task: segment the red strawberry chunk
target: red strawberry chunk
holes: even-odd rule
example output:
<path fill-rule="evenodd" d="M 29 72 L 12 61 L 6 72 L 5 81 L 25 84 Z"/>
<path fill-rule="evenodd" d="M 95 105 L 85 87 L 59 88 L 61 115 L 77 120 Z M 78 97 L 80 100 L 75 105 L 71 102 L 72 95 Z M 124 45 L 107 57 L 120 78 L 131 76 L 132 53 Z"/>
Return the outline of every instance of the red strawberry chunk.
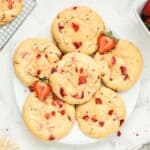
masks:
<path fill-rule="evenodd" d="M 74 47 L 77 49 L 78 49 L 82 46 L 82 42 L 73 42 Z"/>
<path fill-rule="evenodd" d="M 55 139 L 55 137 L 51 135 L 48 139 L 50 141 L 56 140 Z"/>
<path fill-rule="evenodd" d="M 39 59 L 41 58 L 41 54 L 37 54 L 36 58 Z"/>
<path fill-rule="evenodd" d="M 96 98 L 95 101 L 96 104 L 102 104 L 102 100 L 100 98 Z"/>
<path fill-rule="evenodd" d="M 87 81 L 85 76 L 79 76 L 78 83 L 78 85 L 85 84 Z"/>
<path fill-rule="evenodd" d="M 142 13 L 146 16 L 150 16 L 150 0 L 148 0 L 143 9 Z"/>
<path fill-rule="evenodd" d="M 14 0 L 8 0 L 8 8 L 11 9 L 13 8 Z"/>
<path fill-rule="evenodd" d="M 34 90 L 33 86 L 29 86 L 29 89 L 32 93 Z"/>
<path fill-rule="evenodd" d="M 84 73 L 82 72 L 84 71 L 82 67 L 80 69 L 80 73 Z"/>
<path fill-rule="evenodd" d="M 64 89 L 62 88 L 60 88 L 60 94 L 62 97 L 67 96 L 67 95 Z"/>
<path fill-rule="evenodd" d="M 116 57 L 114 56 L 112 56 L 111 60 L 111 64 L 114 65 L 116 64 Z"/>
<path fill-rule="evenodd" d="M 112 115 L 114 111 L 113 110 L 109 110 L 108 113 L 108 115 Z"/>
<path fill-rule="evenodd" d="M 53 116 L 55 116 L 56 112 L 54 111 L 52 111 L 51 114 Z"/>
<path fill-rule="evenodd" d="M 59 108 L 63 107 L 63 102 L 61 100 L 57 100 L 57 104 L 59 107 Z"/>
<path fill-rule="evenodd" d="M 118 138 L 120 135 L 121 137 L 121 132 L 119 130 L 117 133 Z"/>
<path fill-rule="evenodd" d="M 65 110 L 61 110 L 60 112 L 62 116 L 63 115 L 65 114 Z"/>
<path fill-rule="evenodd" d="M 98 49 L 100 54 L 104 54 L 104 53 L 108 52 L 116 46 L 116 42 L 115 42 L 114 38 L 109 37 L 106 35 L 100 35 L 98 38 Z"/>
<path fill-rule="evenodd" d="M 46 83 L 38 81 L 36 81 L 33 86 L 33 88 L 35 92 L 39 99 L 40 100 L 42 101 L 46 99 L 46 98 L 49 94 L 51 91 L 51 90 L 50 86 Z"/>
<path fill-rule="evenodd" d="M 64 24 L 63 23 L 59 23 L 58 25 L 59 33 L 60 31 L 61 33 L 64 28 Z"/>
<path fill-rule="evenodd" d="M 86 121 L 88 121 L 89 117 L 90 116 L 86 115 L 81 118 L 84 119 Z"/>
<path fill-rule="evenodd" d="M 47 120 L 50 119 L 50 113 L 46 113 L 45 116 L 45 117 Z"/>
<path fill-rule="evenodd" d="M 104 126 L 104 122 L 100 121 L 102 122 L 99 122 L 99 124 L 102 128 Z"/>
<path fill-rule="evenodd" d="M 39 76 L 41 74 L 41 70 L 37 70 L 37 75 Z"/>
<path fill-rule="evenodd" d="M 126 75 L 127 73 L 127 68 L 124 66 L 120 66 L 120 70 L 122 74 L 122 75 Z"/>
<path fill-rule="evenodd" d="M 124 122 L 124 119 L 121 119 L 120 121 L 120 125 L 121 127 Z"/>
<path fill-rule="evenodd" d="M 72 22 L 72 27 L 75 32 L 77 32 L 79 29 L 79 25 L 75 23 Z"/>
<path fill-rule="evenodd" d="M 143 21 L 149 25 L 150 25 L 150 17 L 149 17 L 145 19 L 147 20 Z"/>
<path fill-rule="evenodd" d="M 54 67 L 52 67 L 51 70 L 51 74 L 55 73 L 56 71 L 57 73 L 57 69 Z"/>
<path fill-rule="evenodd" d="M 77 8 L 77 6 L 72 7 L 73 10 L 76 10 Z"/>
<path fill-rule="evenodd" d="M 90 119 L 94 122 L 97 122 L 97 119 L 94 117 L 93 117 Z"/>

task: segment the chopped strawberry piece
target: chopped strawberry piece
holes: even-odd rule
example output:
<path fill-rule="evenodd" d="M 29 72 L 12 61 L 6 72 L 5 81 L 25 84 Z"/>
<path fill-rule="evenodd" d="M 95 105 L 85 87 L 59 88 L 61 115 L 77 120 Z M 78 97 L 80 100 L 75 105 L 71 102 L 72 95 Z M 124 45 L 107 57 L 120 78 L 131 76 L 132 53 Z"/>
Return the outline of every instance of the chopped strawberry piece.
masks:
<path fill-rule="evenodd" d="M 39 76 L 41 74 L 41 70 L 37 70 L 37 75 Z"/>
<path fill-rule="evenodd" d="M 87 81 L 85 76 L 79 76 L 78 83 L 78 85 L 85 84 Z"/>
<path fill-rule="evenodd" d="M 50 119 L 50 115 L 51 114 L 47 113 L 46 112 L 45 117 L 47 120 Z"/>
<path fill-rule="evenodd" d="M 124 122 L 124 119 L 121 119 L 120 121 L 120 125 L 121 127 Z"/>
<path fill-rule="evenodd" d="M 100 54 L 105 54 L 103 53 L 108 52 L 116 46 L 116 43 L 114 38 L 109 37 L 105 35 L 100 35 L 98 38 L 98 49 Z"/>
<path fill-rule="evenodd" d="M 60 31 L 61 33 L 64 28 L 64 24 L 63 23 L 59 23 L 58 25 L 59 33 Z"/>
<path fill-rule="evenodd" d="M 55 114 L 55 111 L 52 111 L 51 114 L 53 116 L 55 116 L 56 112 Z"/>
<path fill-rule="evenodd" d="M 122 74 L 122 75 L 126 75 L 127 73 L 127 68 L 124 66 L 120 66 L 120 70 Z"/>
<path fill-rule="evenodd" d="M 63 115 L 65 114 L 65 110 L 61 110 L 60 112 L 62 116 Z"/>
<path fill-rule="evenodd" d="M 82 99 L 84 96 L 84 92 L 82 92 L 81 96 L 80 94 L 80 97 L 78 93 L 73 95 L 72 97 L 78 99 Z"/>
<path fill-rule="evenodd" d="M 62 88 L 60 88 L 60 93 L 62 97 L 67 96 L 67 95 L 64 89 Z"/>
<path fill-rule="evenodd" d="M 73 10 L 76 10 L 77 8 L 77 6 L 72 7 Z"/>
<path fill-rule="evenodd" d="M 109 110 L 108 113 L 108 115 L 112 115 L 114 111 L 113 110 Z"/>
<path fill-rule="evenodd" d="M 52 75 L 54 73 L 58 71 L 57 70 L 55 67 L 52 67 L 51 72 Z"/>
<path fill-rule="evenodd" d="M 111 64 L 114 65 L 116 64 L 116 57 L 114 56 L 112 56 L 111 60 Z"/>
<path fill-rule="evenodd" d="M 59 99 L 53 92 L 53 100 L 55 100 L 57 102 L 56 100 L 60 100 Z"/>
<path fill-rule="evenodd" d="M 79 25 L 77 24 L 72 22 L 72 27 L 76 33 L 79 29 Z"/>
<path fill-rule="evenodd" d="M 88 121 L 89 117 L 90 116 L 86 115 L 81 118 L 84 119 L 86 121 Z"/>
<path fill-rule="evenodd" d="M 64 104 L 61 100 L 57 100 L 57 104 L 59 107 L 59 108 L 63 107 L 63 103 Z"/>
<path fill-rule="evenodd" d="M 50 141 L 56 140 L 55 139 L 55 137 L 51 135 L 48 139 Z"/>
<path fill-rule="evenodd" d="M 82 42 L 73 42 L 74 47 L 77 49 L 78 49 L 82 46 Z"/>
<path fill-rule="evenodd" d="M 96 104 L 102 104 L 102 100 L 100 98 L 96 98 L 95 101 Z"/>
<path fill-rule="evenodd" d="M 121 137 L 121 132 L 119 130 L 117 133 L 118 138 L 120 135 Z"/>
<path fill-rule="evenodd" d="M 104 126 L 104 122 L 100 121 L 102 122 L 99 122 L 99 124 L 102 128 Z"/>
<path fill-rule="evenodd" d="M 37 54 L 36 58 L 39 59 L 41 58 L 41 54 Z"/>
<path fill-rule="evenodd" d="M 83 68 L 81 66 L 80 71 L 80 73 L 83 73 Z"/>
<path fill-rule="evenodd" d="M 42 101 L 46 99 L 47 95 L 48 96 L 51 91 L 51 90 L 50 86 L 46 83 L 40 81 L 36 81 L 33 86 L 33 88 L 35 92 L 39 99 L 40 100 Z"/>
<path fill-rule="evenodd" d="M 13 8 L 14 0 L 8 0 L 8 8 L 11 9 Z"/>
<path fill-rule="evenodd" d="M 94 117 L 93 117 L 90 119 L 94 122 L 97 122 L 97 119 Z"/>
<path fill-rule="evenodd" d="M 142 14 L 144 14 L 146 16 L 150 16 L 150 0 L 148 0 L 143 9 Z"/>

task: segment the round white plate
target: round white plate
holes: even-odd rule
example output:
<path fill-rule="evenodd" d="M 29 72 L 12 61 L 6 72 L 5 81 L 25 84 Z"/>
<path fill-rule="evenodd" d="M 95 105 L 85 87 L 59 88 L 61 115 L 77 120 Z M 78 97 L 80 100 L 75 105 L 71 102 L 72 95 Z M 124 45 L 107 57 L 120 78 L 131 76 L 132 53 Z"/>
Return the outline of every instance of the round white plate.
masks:
<path fill-rule="evenodd" d="M 91 143 L 102 140 L 103 142 L 107 140 L 107 138 L 103 139 L 93 139 L 86 136 L 79 130 L 77 123 L 76 122 L 73 128 L 69 134 L 64 138 L 58 141 L 58 142 L 68 144 L 84 144 Z M 138 96 L 140 88 L 140 81 L 138 81 L 135 85 L 134 87 L 127 91 L 122 93 L 121 94 L 126 106 L 127 114 L 127 118 L 128 120 L 129 116 L 133 110 L 136 104 L 136 103 Z M 15 74 L 13 80 L 14 85 L 14 89 L 18 106 L 19 106 L 20 111 L 22 111 L 22 109 L 24 102 L 26 98 L 29 93 L 29 90 L 25 87 L 23 85 L 16 77 Z M 43 37 L 48 38 L 50 37 L 50 26 L 47 26 L 47 25 L 35 36 L 39 37 Z M 112 137 L 110 138 L 113 138 L 113 134 Z"/>

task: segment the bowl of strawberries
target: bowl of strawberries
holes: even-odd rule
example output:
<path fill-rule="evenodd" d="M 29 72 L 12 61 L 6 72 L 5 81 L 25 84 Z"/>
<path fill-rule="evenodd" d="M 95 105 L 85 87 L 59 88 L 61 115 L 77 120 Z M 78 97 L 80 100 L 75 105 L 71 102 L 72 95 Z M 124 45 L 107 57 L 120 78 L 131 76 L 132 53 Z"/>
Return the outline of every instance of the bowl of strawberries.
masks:
<path fill-rule="evenodd" d="M 138 5 L 135 10 L 135 14 L 140 23 L 146 32 L 150 35 L 150 0 L 144 0 L 142 1 L 138 4 Z"/>

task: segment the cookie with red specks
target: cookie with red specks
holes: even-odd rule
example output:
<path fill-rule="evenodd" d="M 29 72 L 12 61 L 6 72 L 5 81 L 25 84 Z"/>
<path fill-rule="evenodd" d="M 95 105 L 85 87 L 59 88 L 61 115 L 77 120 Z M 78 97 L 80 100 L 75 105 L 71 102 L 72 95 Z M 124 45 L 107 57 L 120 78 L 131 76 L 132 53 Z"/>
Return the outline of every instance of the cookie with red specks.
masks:
<path fill-rule="evenodd" d="M 23 7 L 23 4 L 24 0 L 0 0 L 0 25 L 3 25 L 8 23 L 15 19 L 20 13 Z"/>
<path fill-rule="evenodd" d="M 75 118 L 75 109 L 73 105 L 67 104 L 62 101 L 57 97 L 54 95 L 50 95 L 44 100 L 46 101 L 40 101 L 37 97 L 35 93 L 31 93 L 27 98 L 24 105 L 23 110 L 23 116 L 26 127 L 28 128 L 30 132 L 38 138 L 44 141 L 51 141 L 56 140 L 62 138 L 67 135 L 70 131 L 72 129 Z"/>
<path fill-rule="evenodd" d="M 106 137 L 118 131 L 123 124 L 125 120 L 126 116 L 126 110 L 125 105 L 122 99 L 119 94 L 115 92 L 110 89 L 103 87 L 101 89 L 96 92 L 96 93 L 88 103 L 77 106 L 76 111 L 76 116 L 79 127 L 81 131 L 85 134 L 90 137 L 97 138 L 101 138 Z"/>
<path fill-rule="evenodd" d="M 90 100 L 93 94 L 99 89 L 101 84 L 100 75 L 100 71 L 99 67 L 93 58 L 85 54 L 77 52 L 73 52 L 67 54 L 58 62 L 51 67 L 50 79 L 50 83 L 53 91 L 59 98 L 70 104 L 81 104 L 86 102 Z"/>
<path fill-rule="evenodd" d="M 22 42 L 17 48 L 14 54 L 13 59 L 13 63 L 14 67 L 17 77 L 21 80 L 24 85 L 29 86 L 34 85 L 32 84 L 40 78 L 47 78 L 49 77 L 50 65 L 58 61 L 61 56 L 61 53 L 57 47 L 48 39 L 36 38 L 31 38 L 33 39 L 28 39 Z"/>
<path fill-rule="evenodd" d="M 123 91 L 128 89 L 132 87 L 136 82 L 138 80 L 142 70 L 143 64 L 143 59 L 141 54 L 138 48 L 132 43 L 128 41 L 123 40 L 119 40 L 115 48 L 109 52 L 108 53 L 100 54 L 98 51 L 97 54 L 95 56 L 95 60 L 100 64 L 102 80 L 106 86 L 113 89 L 117 91 Z"/>
<path fill-rule="evenodd" d="M 64 10 L 59 13 L 55 19 L 52 24 L 52 35 L 60 49 L 65 53 L 72 52 L 80 52 L 88 54 L 93 54 L 97 49 L 97 39 L 100 34 L 105 30 L 105 26 L 102 18 L 93 10 L 87 7 L 83 6 L 74 6 L 76 7 L 71 7 Z"/>

